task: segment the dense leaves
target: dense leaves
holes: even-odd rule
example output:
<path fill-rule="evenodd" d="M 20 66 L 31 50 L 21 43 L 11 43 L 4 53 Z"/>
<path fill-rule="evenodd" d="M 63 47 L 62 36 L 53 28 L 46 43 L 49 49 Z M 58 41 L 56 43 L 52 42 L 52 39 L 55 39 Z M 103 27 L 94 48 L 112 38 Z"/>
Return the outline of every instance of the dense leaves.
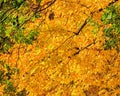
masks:
<path fill-rule="evenodd" d="M 119 50 L 118 45 L 119 45 L 120 37 L 120 16 L 119 9 L 120 11 L 120 6 L 110 5 L 112 6 L 110 6 L 106 8 L 104 13 L 101 19 L 105 25 L 105 27 L 103 31 L 105 36 L 105 47 L 104 45 L 105 49 L 109 49 L 116 48 L 114 49 Z"/>
<path fill-rule="evenodd" d="M 0 19 L 1 17 L 0 24 L 0 52 L 5 52 L 9 50 L 15 43 L 19 43 L 32 44 L 32 40 L 33 42 L 38 34 L 38 31 L 34 28 L 35 29 L 31 29 L 31 30 L 26 32 L 25 30 L 26 30 L 25 24 L 29 21 L 34 17 L 34 21 L 38 16 L 39 18 L 39 13 L 37 13 L 29 10 L 33 10 L 29 8 L 30 6 L 29 1 L 23 0 L 3 0 L 1 1 L 0 2 Z M 37 1 L 40 3 L 41 0 Z M 26 34 L 28 35 L 25 35 Z"/>
<path fill-rule="evenodd" d="M 11 95 L 14 96 L 13 93 L 14 95 L 16 91 L 16 87 L 15 89 L 12 79 L 12 76 L 19 73 L 19 70 L 18 69 L 14 67 L 15 68 L 11 68 L 7 63 L 6 65 L 5 61 L 0 61 L 0 84 L 3 85 L 4 85 L 4 95 L 7 94 L 7 96 L 10 96 L 8 95 L 12 96 Z"/>
<path fill-rule="evenodd" d="M 5 61 L 0 61 L 0 85 L 3 86 L 4 86 L 3 91 L 3 95 L 6 96 L 26 96 L 27 95 L 27 91 L 24 89 L 20 91 L 18 91 L 18 87 L 14 85 L 14 81 L 13 78 L 15 75 L 19 75 L 19 69 L 15 67 L 10 67 L 7 63 L 6 65 Z"/>
<path fill-rule="evenodd" d="M 102 14 L 105 7 L 109 5 L 110 0 L 102 0 L 104 1 L 96 0 L 84 0 L 80 2 L 73 0 L 69 2 L 66 0 L 64 2 L 61 0 L 55 0 L 58 1 L 54 3 L 53 6 L 42 12 L 41 16 L 45 17 L 39 18 L 39 14 L 32 14 L 27 15 L 29 11 L 26 11 L 26 15 L 22 16 L 21 14 L 15 16 L 12 20 L 11 25 L 15 28 L 10 30 L 19 30 L 19 34 L 15 31 L 10 31 L 6 32 L 8 37 L 13 37 L 14 39 L 10 42 L 18 43 L 32 44 L 32 40 L 36 39 L 37 29 L 32 29 L 37 22 L 32 23 L 32 25 L 28 25 L 37 17 L 40 19 L 34 21 L 42 21 L 44 18 L 44 22 L 41 25 L 41 33 L 38 38 L 36 43 L 35 41 L 33 45 L 28 46 L 22 44 L 18 47 L 16 46 L 11 50 L 11 54 L 2 54 L 0 57 L 2 59 L 7 59 L 6 65 L 9 64 L 13 66 L 17 65 L 20 70 L 20 74 L 14 77 L 14 75 L 7 75 L 12 79 L 9 79 L 10 82 L 3 83 L 4 90 L 1 89 L 0 92 L 6 92 L 7 96 L 26 96 L 29 90 L 29 96 L 47 96 L 51 95 L 58 96 L 110 96 L 119 96 L 120 91 L 119 72 L 120 67 L 119 64 L 119 56 L 117 59 L 116 50 L 110 50 L 104 51 L 102 45 L 104 42 L 103 35 L 108 45 L 108 49 L 116 48 L 110 46 L 116 46 L 118 43 L 114 40 L 109 40 L 109 38 L 113 38 L 114 36 L 113 32 L 109 28 L 112 24 L 106 23 L 102 24 L 100 20 Z M 47 6 L 52 0 L 44 0 L 43 5 Z M 4 76 L 3 73 L 6 72 L 3 67 L 1 70 L 1 80 Z M 30 3 L 34 11 L 39 7 L 37 5 L 33 6 L 33 3 Z M 32 16 L 32 20 L 25 26 L 24 25 L 27 20 L 31 18 Z M 54 19 L 51 20 L 49 17 L 54 12 Z M 22 3 L 19 8 L 15 7 L 13 9 L 21 9 L 24 3 Z M 106 27 L 106 33 L 103 34 L 102 29 Z M 11 28 L 7 25 L 6 23 L 6 28 Z M 8 67 L 8 69 L 12 69 L 14 67 Z M 90 27 L 87 21 L 89 21 L 91 26 Z M 37 0 L 34 0 L 35 5 Z M 92 29 L 94 34 L 91 34 Z M 27 8 L 25 7 L 22 9 L 24 10 Z M 99 10 L 102 6 L 103 9 Z M 6 84 L 9 86 L 4 87 Z M 27 30 L 23 30 L 26 28 L 27 26 Z M 91 18 L 88 20 L 89 17 L 93 17 Z M 14 83 L 11 81 L 15 81 Z M 115 82 L 113 85 L 113 81 Z M 28 0 L 26 1 L 32 1 Z"/>

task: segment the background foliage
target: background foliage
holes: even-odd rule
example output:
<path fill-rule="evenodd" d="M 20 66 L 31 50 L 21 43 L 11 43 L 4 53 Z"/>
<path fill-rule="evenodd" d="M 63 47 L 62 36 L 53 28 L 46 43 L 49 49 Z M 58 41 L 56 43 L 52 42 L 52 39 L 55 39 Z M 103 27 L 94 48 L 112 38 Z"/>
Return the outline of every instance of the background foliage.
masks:
<path fill-rule="evenodd" d="M 20 43 L 31 44 L 33 40 L 34 41 L 36 36 L 38 35 L 38 31 L 36 29 L 32 29 L 28 32 L 25 31 L 25 27 L 26 23 L 32 19 L 33 17 L 36 18 L 36 14 L 39 14 L 39 12 L 37 13 L 38 12 L 33 12 L 32 8 L 30 9 L 29 10 L 30 6 L 30 1 L 26 0 L 1 0 L 0 3 L 0 19 L 1 17 L 0 24 L 0 52 L 5 52 L 9 50 L 9 48 L 11 48 L 15 43 L 19 43 L 20 45 Z M 40 3 L 41 0 L 36 2 Z"/>
<path fill-rule="evenodd" d="M 85 0 L 81 1 L 77 0 L 70 0 L 72 1 L 66 0 L 43 0 L 42 5 L 38 5 L 34 0 L 34 4 L 30 0 L 26 0 L 28 7 L 24 7 L 23 9 L 26 14 L 25 16 L 25 21 L 26 21 L 23 25 L 25 29 L 23 32 L 25 37 L 27 37 L 29 32 L 34 32 L 30 29 L 35 28 L 35 27 L 39 21 L 43 22 L 39 29 L 40 33 L 38 36 L 37 42 L 32 43 L 29 45 L 23 45 L 19 43 L 25 43 L 20 40 L 16 41 L 13 38 L 13 42 L 18 43 L 18 46 L 16 45 L 10 50 L 11 54 L 0 54 L 0 59 L 6 59 L 5 65 L 9 65 L 11 69 L 15 68 L 17 62 L 17 68 L 19 68 L 19 74 L 12 74 L 9 80 L 12 84 L 7 83 L 1 84 L 0 89 L 0 95 L 5 93 L 9 96 L 9 94 L 14 94 L 20 96 L 52 96 L 50 95 L 57 96 L 120 96 L 120 62 L 119 52 L 115 52 L 117 47 L 111 47 L 111 50 L 104 50 L 106 45 L 105 44 L 105 40 L 109 40 L 109 36 L 108 38 L 103 31 L 106 27 L 110 28 L 112 24 L 107 24 L 102 21 L 106 21 L 106 19 L 101 20 L 105 12 L 105 8 L 116 2 L 118 0 L 111 1 L 113 0 Z M 44 9 L 45 9 L 38 19 L 34 19 L 40 15 L 35 12 L 37 12 Z M 4 74 L 12 72 L 7 71 L 5 67 L 1 67 L 1 71 L 6 70 Z M 9 89 L 11 88 L 16 89 L 11 92 L 3 89 Z M 89 25 L 88 23 L 90 17 L 91 22 Z M 8 85 L 12 87 L 4 87 Z M 54 4 L 53 1 L 57 1 Z M 38 11 L 38 7 L 40 8 Z M 18 78 L 15 77 L 18 76 Z"/>
<path fill-rule="evenodd" d="M 119 9 L 120 11 L 120 6 L 116 5 L 118 6 L 112 5 L 106 8 L 101 20 L 102 20 L 105 25 L 105 27 L 103 31 L 105 36 L 105 47 L 104 45 L 105 49 L 110 49 L 115 48 L 118 52 L 119 50 L 120 36 L 120 26 L 119 28 L 120 24 L 120 13 Z"/>

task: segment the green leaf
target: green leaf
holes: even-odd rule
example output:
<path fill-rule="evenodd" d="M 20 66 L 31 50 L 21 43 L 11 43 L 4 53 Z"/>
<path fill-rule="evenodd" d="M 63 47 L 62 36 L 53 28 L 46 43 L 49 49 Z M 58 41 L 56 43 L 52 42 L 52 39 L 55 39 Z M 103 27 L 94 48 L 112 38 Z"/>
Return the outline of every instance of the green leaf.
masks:
<path fill-rule="evenodd" d="M 106 36 L 112 38 L 114 34 L 112 34 L 113 29 L 111 28 L 105 28 L 103 31 L 105 35 Z"/>
<path fill-rule="evenodd" d="M 13 7 L 15 8 L 19 8 L 20 6 L 24 1 L 25 0 L 12 0 Z"/>
<path fill-rule="evenodd" d="M 96 34 L 98 32 L 99 28 L 94 28 L 92 31 L 93 34 Z"/>
<path fill-rule="evenodd" d="M 19 74 L 19 69 L 15 67 L 16 68 L 12 68 L 13 75 L 14 74 L 16 73 Z"/>
<path fill-rule="evenodd" d="M 104 49 L 106 50 L 111 49 L 117 47 L 117 40 L 115 39 L 110 39 L 112 40 L 108 40 L 105 42 Z"/>
<path fill-rule="evenodd" d="M 105 38 L 106 40 L 104 46 L 104 47 L 106 50 L 109 49 L 116 48 L 114 49 L 119 50 L 118 47 L 117 43 L 118 45 L 120 42 L 119 38 L 120 32 L 120 12 L 119 14 L 120 7 L 114 6 L 116 5 L 112 5 L 107 8 L 105 10 L 104 14 L 103 14 L 101 19 L 102 21 L 105 25 L 106 26 L 103 31 L 104 33 Z"/>
<path fill-rule="evenodd" d="M 12 32 L 11 28 L 8 29 L 10 30 L 6 30 L 5 33 L 7 37 L 10 37 L 11 32 Z"/>
<path fill-rule="evenodd" d="M 2 70 L 0 70 L 0 84 L 2 84 L 4 80 L 4 73 L 6 73 Z"/>
<path fill-rule="evenodd" d="M 19 23 L 22 24 L 24 23 L 26 19 L 25 20 L 25 16 L 21 16 L 20 18 L 19 16 Z"/>
<path fill-rule="evenodd" d="M 5 85 L 4 90 L 6 93 L 15 92 L 16 90 L 13 84 L 13 83 L 8 80 L 4 81 L 6 82 L 6 87 Z"/>
<path fill-rule="evenodd" d="M 9 66 L 6 64 L 4 64 L 4 68 L 8 70 L 9 71 L 10 70 L 10 66 Z"/>
<path fill-rule="evenodd" d="M 5 3 L 9 0 L 4 0 L 4 4 Z"/>
<path fill-rule="evenodd" d="M 43 0 L 36 0 L 37 3 L 39 3 Z"/>
<path fill-rule="evenodd" d="M 18 3 L 23 3 L 25 1 L 23 0 L 17 0 Z"/>

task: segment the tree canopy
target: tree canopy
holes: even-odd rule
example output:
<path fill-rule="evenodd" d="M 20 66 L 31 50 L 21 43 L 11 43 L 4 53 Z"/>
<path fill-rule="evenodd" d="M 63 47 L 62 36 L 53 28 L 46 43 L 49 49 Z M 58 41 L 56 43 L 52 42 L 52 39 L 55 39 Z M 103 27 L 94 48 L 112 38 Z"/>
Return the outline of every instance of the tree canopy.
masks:
<path fill-rule="evenodd" d="M 39 0 L 0 0 L 0 95 L 3 96 L 67 96 L 120 96 L 119 78 L 120 80 L 120 65 L 119 51 L 120 37 L 120 4 L 119 0 L 86 0 L 82 1 L 78 0 Z M 115 82 L 113 85 L 113 81 Z"/>

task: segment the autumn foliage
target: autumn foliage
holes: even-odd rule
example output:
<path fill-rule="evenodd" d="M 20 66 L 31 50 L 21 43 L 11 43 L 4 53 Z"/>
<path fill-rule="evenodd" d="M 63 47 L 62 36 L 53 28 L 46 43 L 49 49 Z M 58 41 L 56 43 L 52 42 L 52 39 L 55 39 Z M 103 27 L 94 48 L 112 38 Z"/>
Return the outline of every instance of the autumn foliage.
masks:
<path fill-rule="evenodd" d="M 0 3 L 0 17 L 2 18 L 0 22 L 0 70 L 0 96 L 120 96 L 120 54 L 119 50 L 120 36 L 120 27 L 119 29 L 120 21 L 120 0 L 2 0 Z M 12 10 L 7 11 L 9 7 L 13 8 L 13 13 L 10 13 Z M 10 6 L 4 5 L 8 3 L 11 4 Z"/>

